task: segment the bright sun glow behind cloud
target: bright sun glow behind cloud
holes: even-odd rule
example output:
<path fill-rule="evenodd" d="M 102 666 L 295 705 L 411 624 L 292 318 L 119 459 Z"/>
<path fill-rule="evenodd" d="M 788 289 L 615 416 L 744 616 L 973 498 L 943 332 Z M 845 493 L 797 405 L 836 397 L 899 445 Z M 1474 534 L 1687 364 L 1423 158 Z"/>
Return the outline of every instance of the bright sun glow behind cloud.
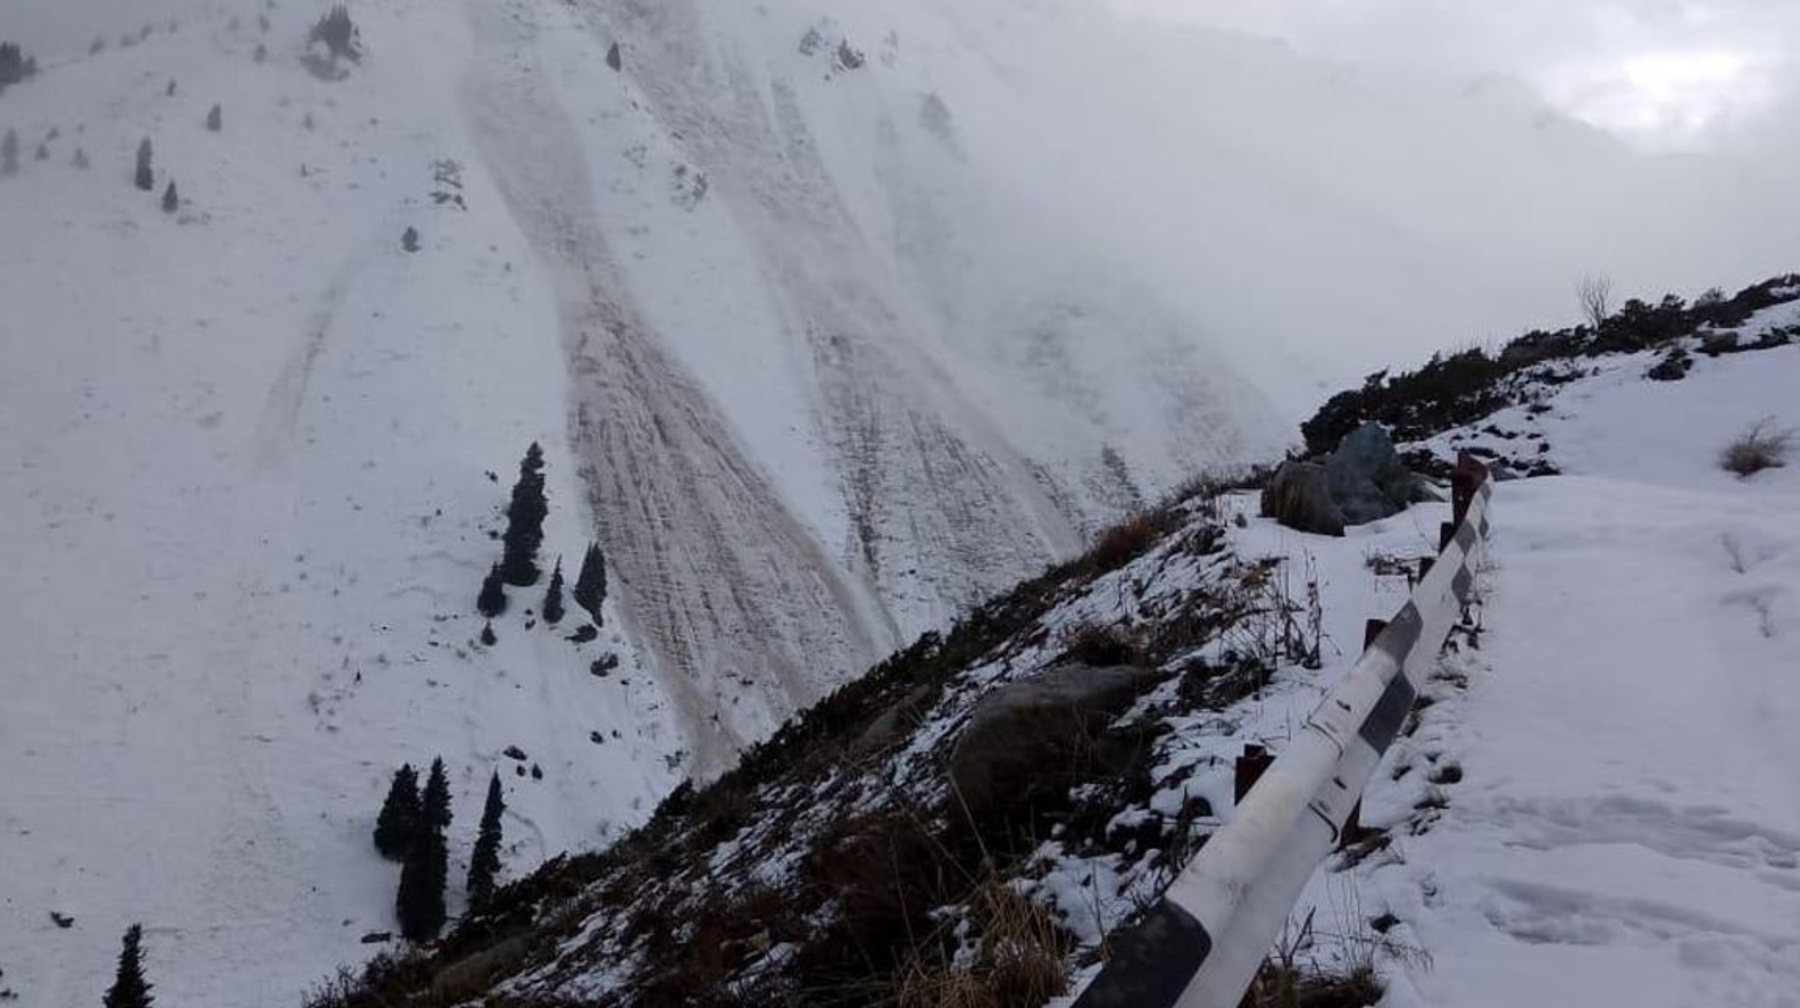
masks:
<path fill-rule="evenodd" d="M 1660 52 L 1628 57 L 1609 64 L 1551 68 L 1539 74 L 1539 85 L 1550 101 L 1575 116 L 1649 146 L 1675 148 L 1700 145 L 1711 130 L 1743 120 L 1764 110 L 1777 91 L 1764 67 L 1744 53 L 1718 49 L 1693 52 Z"/>
<path fill-rule="evenodd" d="M 1640 146 L 1662 150 L 1703 148 L 1738 129 L 1767 132 L 1780 118 L 1768 114 L 1800 90 L 1800 0 L 1106 0 L 1120 10 L 1149 17 L 1182 20 L 1282 39 L 1305 51 L 1352 60 L 1417 66 L 1475 77 L 1496 72 L 1522 79 L 1563 112 L 1615 133 Z"/>

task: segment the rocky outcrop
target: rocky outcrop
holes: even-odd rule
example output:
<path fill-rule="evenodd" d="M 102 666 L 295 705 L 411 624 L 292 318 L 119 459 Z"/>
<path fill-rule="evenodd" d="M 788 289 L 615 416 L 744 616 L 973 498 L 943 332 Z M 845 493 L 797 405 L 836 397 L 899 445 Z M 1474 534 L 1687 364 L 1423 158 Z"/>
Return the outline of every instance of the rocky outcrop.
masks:
<path fill-rule="evenodd" d="M 1299 531 L 1341 536 L 1345 527 L 1390 517 L 1417 502 L 1438 499 L 1425 482 L 1404 466 L 1383 426 L 1369 421 L 1344 437 L 1334 452 L 1321 463 L 1287 461 L 1277 470 L 1262 495 L 1261 513 Z"/>
<path fill-rule="evenodd" d="M 1362 524 L 1394 515 L 1415 503 L 1438 499 L 1420 478 L 1405 468 L 1386 429 L 1370 421 L 1344 437 L 1325 465 L 1331 497 L 1341 512 L 1346 524 Z"/>

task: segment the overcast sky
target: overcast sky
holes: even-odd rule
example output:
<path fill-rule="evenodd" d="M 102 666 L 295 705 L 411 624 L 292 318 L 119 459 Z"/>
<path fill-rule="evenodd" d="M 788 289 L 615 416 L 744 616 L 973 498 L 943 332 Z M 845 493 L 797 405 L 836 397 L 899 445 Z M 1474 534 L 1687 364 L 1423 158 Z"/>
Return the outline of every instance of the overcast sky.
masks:
<path fill-rule="evenodd" d="M 1800 0 L 1109 0 L 1121 9 L 1150 16 L 1178 18 L 1281 38 L 1304 50 L 1359 60 L 1405 63 L 1469 73 L 1502 72 L 1521 78 L 1562 109 L 1649 147 L 1702 148 L 1731 138 L 1737 132 L 1777 127 L 1776 104 L 1792 100 L 1800 74 Z"/>

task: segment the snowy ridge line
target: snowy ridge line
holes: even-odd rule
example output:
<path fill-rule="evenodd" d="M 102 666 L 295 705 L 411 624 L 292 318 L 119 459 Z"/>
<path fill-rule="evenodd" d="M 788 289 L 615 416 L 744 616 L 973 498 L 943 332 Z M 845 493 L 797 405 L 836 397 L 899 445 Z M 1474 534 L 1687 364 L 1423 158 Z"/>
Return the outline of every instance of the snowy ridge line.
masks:
<path fill-rule="evenodd" d="M 1453 492 L 1454 522 L 1444 525 L 1443 548 L 1392 621 L 1385 625 L 1352 669 L 1313 709 L 1301 730 L 1240 803 L 1232 820 L 1210 838 L 1148 916 L 1118 939 L 1115 953 L 1073 1008 L 1235 1008 L 1314 871 L 1337 844 L 1344 825 L 1380 759 L 1396 737 L 1430 666 L 1471 599 L 1477 566 L 1485 551 L 1492 483 L 1487 466 L 1466 454 L 1459 456 Z"/>

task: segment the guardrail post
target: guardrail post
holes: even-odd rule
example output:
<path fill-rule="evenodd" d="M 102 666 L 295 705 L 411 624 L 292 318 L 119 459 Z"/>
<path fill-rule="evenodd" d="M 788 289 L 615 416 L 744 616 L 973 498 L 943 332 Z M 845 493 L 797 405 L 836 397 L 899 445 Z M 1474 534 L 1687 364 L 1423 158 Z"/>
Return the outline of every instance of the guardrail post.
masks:
<path fill-rule="evenodd" d="M 1468 509 L 1476 492 L 1488 474 L 1487 467 L 1467 451 L 1458 453 L 1457 461 L 1452 477 L 1453 524 L 1460 526 L 1466 517 Z"/>
<path fill-rule="evenodd" d="M 1235 765 L 1234 803 L 1241 803 L 1262 774 L 1274 761 L 1275 757 L 1263 745 L 1246 743 L 1242 754 L 1238 758 Z"/>
<path fill-rule="evenodd" d="M 1388 620 L 1370 619 L 1366 621 L 1365 628 L 1364 650 L 1366 651 L 1373 646 L 1376 640 L 1388 625 Z"/>

